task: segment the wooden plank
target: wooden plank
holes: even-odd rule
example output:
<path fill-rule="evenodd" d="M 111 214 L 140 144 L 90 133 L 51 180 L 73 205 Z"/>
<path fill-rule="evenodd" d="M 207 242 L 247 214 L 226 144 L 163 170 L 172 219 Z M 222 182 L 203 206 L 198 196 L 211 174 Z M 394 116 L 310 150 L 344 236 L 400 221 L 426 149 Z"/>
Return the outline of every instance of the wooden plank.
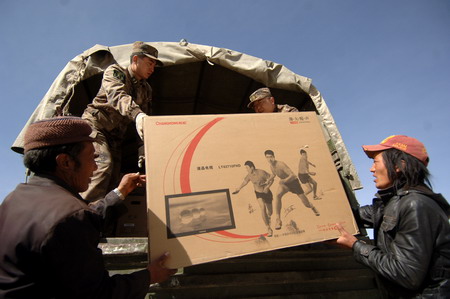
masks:
<path fill-rule="evenodd" d="M 289 279 L 257 281 L 229 284 L 208 284 L 205 280 L 205 284 L 186 286 L 172 286 L 171 288 L 155 287 L 149 289 L 154 298 L 166 298 L 167 294 L 171 298 L 234 298 L 264 296 L 280 296 L 306 294 L 317 294 L 343 292 L 365 290 L 363 291 L 376 289 L 376 285 L 372 276 L 352 276 L 348 277 L 344 277 L 322 278 L 309 280 L 295 279 Z"/>

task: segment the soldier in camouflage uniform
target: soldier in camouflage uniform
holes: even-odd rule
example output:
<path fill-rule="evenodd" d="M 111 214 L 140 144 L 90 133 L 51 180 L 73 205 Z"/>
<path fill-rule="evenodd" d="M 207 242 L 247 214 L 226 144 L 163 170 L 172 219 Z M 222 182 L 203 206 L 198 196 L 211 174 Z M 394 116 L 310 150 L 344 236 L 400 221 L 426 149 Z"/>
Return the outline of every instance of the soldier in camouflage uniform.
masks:
<path fill-rule="evenodd" d="M 162 62 L 158 58 L 158 51 L 150 45 L 138 41 L 133 44 L 129 67 L 124 68 L 117 64 L 113 64 L 105 70 L 99 92 L 83 113 L 82 118 L 88 121 L 93 129 L 91 137 L 96 138 L 94 143 L 98 168 L 94 175 L 87 191 L 81 195 L 88 201 L 94 201 L 102 198 L 116 183 L 119 179 L 121 159 L 121 145 L 128 126 L 131 122 L 135 122 L 138 134 L 143 140 L 143 117 L 151 112 L 152 89 L 147 80 L 154 71 L 155 66 L 162 66 Z"/>
<path fill-rule="evenodd" d="M 290 106 L 286 104 L 283 105 L 275 103 L 275 100 L 271 93 L 269 88 L 261 88 L 257 90 L 250 95 L 250 102 L 247 107 L 253 109 L 257 113 L 262 113 L 283 112 L 298 112 L 297 108 Z"/>

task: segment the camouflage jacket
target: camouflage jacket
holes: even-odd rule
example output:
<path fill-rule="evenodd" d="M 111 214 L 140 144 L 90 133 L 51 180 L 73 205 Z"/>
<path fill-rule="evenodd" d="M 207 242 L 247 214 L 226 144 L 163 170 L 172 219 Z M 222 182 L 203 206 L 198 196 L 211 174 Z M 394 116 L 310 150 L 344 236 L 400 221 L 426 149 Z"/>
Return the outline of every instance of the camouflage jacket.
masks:
<path fill-rule="evenodd" d="M 286 104 L 282 105 L 276 105 L 277 109 L 277 112 L 299 112 L 299 110 L 297 108 L 290 106 Z"/>
<path fill-rule="evenodd" d="M 90 122 L 95 129 L 116 137 L 123 137 L 129 123 L 133 122 L 138 114 L 143 112 L 147 114 L 151 114 L 151 99 L 152 89 L 146 80 L 139 80 L 135 79 L 130 68 L 125 69 L 116 64 L 108 67 L 104 72 L 101 87 L 91 104 L 86 108 L 82 117 Z"/>

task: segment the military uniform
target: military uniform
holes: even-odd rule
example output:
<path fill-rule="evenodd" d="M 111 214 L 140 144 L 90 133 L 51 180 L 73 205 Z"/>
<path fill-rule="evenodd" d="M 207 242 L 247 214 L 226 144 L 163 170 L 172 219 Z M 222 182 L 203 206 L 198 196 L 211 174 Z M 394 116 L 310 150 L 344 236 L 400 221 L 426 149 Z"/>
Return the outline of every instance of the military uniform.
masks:
<path fill-rule="evenodd" d="M 112 190 L 119 179 L 121 160 L 121 149 L 124 136 L 130 123 L 135 122 L 138 134 L 143 139 L 142 117 L 151 114 L 152 89 L 146 80 L 153 72 L 153 65 L 144 62 L 139 64 L 134 60 L 135 55 L 139 59 L 145 57 L 149 58 L 158 66 L 164 65 L 158 58 L 158 51 L 153 47 L 140 41 L 133 42 L 131 57 L 133 63 L 127 68 L 123 68 L 117 64 L 111 65 L 105 70 L 99 92 L 83 113 L 82 118 L 88 121 L 93 129 L 92 136 L 95 140 L 94 145 L 97 157 L 96 161 L 98 166 L 91 180 L 88 190 L 81 195 L 90 202 L 103 198 L 108 191 Z M 136 71 L 135 75 L 132 70 Z"/>
<path fill-rule="evenodd" d="M 90 123 L 93 129 L 92 136 L 95 140 L 94 145 L 98 157 L 96 160 L 98 167 L 93 176 L 88 190 L 81 195 L 88 201 L 93 201 L 103 197 L 106 193 L 112 189 L 118 179 L 120 169 L 121 151 L 121 145 L 128 125 L 135 120 L 136 116 L 140 113 L 151 114 L 151 99 L 152 89 L 146 80 L 136 80 L 130 67 L 126 69 L 115 64 L 110 66 L 105 70 L 100 90 L 92 103 L 88 105 L 82 117 Z"/>
<path fill-rule="evenodd" d="M 297 108 L 290 106 L 286 104 L 282 105 L 277 104 L 276 107 L 277 107 L 277 111 L 274 112 L 299 112 L 299 110 Z"/>
<path fill-rule="evenodd" d="M 266 98 L 271 98 L 273 97 L 271 93 L 269 88 L 266 87 L 255 90 L 249 97 L 250 103 L 246 106 L 253 109 L 254 107 L 255 102 L 260 101 Z M 273 112 L 300 112 L 297 108 L 290 106 L 286 104 L 280 105 L 282 104 L 274 104 L 274 111 L 270 111 Z"/>

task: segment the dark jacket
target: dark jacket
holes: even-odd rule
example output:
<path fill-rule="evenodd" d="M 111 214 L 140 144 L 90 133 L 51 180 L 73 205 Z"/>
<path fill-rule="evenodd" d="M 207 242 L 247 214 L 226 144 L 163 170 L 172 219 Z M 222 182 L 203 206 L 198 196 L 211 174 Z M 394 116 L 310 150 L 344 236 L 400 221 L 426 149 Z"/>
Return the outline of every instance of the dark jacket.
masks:
<path fill-rule="evenodd" d="M 19 184 L 13 192 L 9 194 L 0 207 L 0 298 L 143 298 L 148 290 L 149 282 L 149 272 L 144 270 L 127 275 L 117 275 L 110 277 L 104 266 L 102 253 L 98 246 L 102 221 L 102 216 L 89 207 L 79 196 L 63 183 L 54 178 L 41 177 L 35 176 L 27 184 Z M 113 192 L 106 197 L 115 196 Z"/>
<path fill-rule="evenodd" d="M 440 194 L 436 194 L 426 188 L 396 191 L 393 188 L 379 191 L 371 206 L 360 207 L 360 215 L 362 220 L 374 229 L 375 247 L 358 241 L 353 245 L 354 255 L 357 261 L 370 267 L 380 276 L 382 286 L 389 294 L 389 298 L 450 298 L 450 239 L 449 206 L 445 199 Z"/>

